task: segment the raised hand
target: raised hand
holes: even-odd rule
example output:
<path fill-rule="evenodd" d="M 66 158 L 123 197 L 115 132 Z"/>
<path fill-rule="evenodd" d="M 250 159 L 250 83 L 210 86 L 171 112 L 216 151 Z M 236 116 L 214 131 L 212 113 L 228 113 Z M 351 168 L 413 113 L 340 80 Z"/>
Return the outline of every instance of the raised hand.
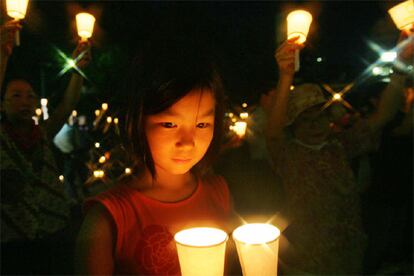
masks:
<path fill-rule="evenodd" d="M 76 66 L 81 69 L 85 69 L 92 59 L 91 50 L 91 43 L 88 41 L 79 41 L 78 45 L 77 46 L 72 55 L 72 58 L 77 59 Z"/>
<path fill-rule="evenodd" d="M 15 20 L 12 20 L 7 22 L 0 27 L 0 33 L 1 53 L 2 57 L 7 57 L 11 55 L 15 44 L 15 38 L 16 32 L 22 29 L 22 26 L 19 21 Z"/>
<path fill-rule="evenodd" d="M 295 51 L 298 50 L 302 49 L 305 45 L 296 43 L 296 42 L 299 38 L 299 36 L 297 36 L 283 42 L 276 51 L 274 56 L 278 65 L 279 71 L 279 75 L 282 76 L 286 75 L 289 76 L 293 75 L 295 72 Z"/>

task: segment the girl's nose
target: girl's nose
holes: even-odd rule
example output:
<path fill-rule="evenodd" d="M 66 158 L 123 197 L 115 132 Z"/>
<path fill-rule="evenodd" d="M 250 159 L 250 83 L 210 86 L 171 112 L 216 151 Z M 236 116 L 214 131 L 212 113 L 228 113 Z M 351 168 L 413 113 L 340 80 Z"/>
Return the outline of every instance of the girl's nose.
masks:
<path fill-rule="evenodd" d="M 177 142 L 176 141 L 176 146 L 181 148 L 184 149 L 189 149 L 193 148 L 195 144 L 194 139 L 194 131 L 192 130 L 184 130 L 179 133 L 179 138 Z"/>

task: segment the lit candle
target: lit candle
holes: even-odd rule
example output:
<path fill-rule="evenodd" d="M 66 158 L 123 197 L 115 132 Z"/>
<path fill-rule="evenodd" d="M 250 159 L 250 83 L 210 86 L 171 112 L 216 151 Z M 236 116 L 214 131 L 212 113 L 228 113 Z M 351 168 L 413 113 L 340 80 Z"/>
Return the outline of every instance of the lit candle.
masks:
<path fill-rule="evenodd" d="M 78 13 L 76 16 L 76 21 L 78 34 L 81 39 L 81 40 L 85 41 L 89 39 L 92 35 L 95 21 L 95 17 L 92 15 L 88 13 Z"/>
<path fill-rule="evenodd" d="M 16 20 L 21 20 L 25 18 L 26 13 L 29 0 L 7 0 L 6 3 L 7 14 Z M 19 46 L 20 44 L 20 35 L 18 30 L 17 29 L 15 38 L 16 40 L 16 45 Z"/>
<path fill-rule="evenodd" d="M 245 119 L 248 118 L 249 115 L 248 112 L 241 112 L 243 113 L 239 113 L 241 114 L 239 115 L 241 119 Z"/>
<path fill-rule="evenodd" d="M 49 118 L 47 104 L 48 104 L 48 100 L 47 98 L 43 98 L 40 100 L 41 106 L 41 110 L 43 114 L 43 120 L 47 120 Z"/>
<path fill-rule="evenodd" d="M 245 136 L 247 127 L 247 123 L 242 121 L 236 121 L 232 129 L 237 135 L 241 138 Z"/>
<path fill-rule="evenodd" d="M 407 30 L 407 31 L 413 26 L 414 22 L 414 4 L 413 0 L 407 0 L 389 9 L 388 12 L 395 24 L 399 30 Z"/>
<path fill-rule="evenodd" d="M 280 230 L 271 224 L 254 223 L 252 224 L 247 224 L 239 227 L 233 232 L 232 236 L 236 244 L 237 251 L 244 276 L 269 275 L 277 275 L 278 254 Z"/>
<path fill-rule="evenodd" d="M 179 232 L 174 236 L 176 243 L 180 266 L 181 268 L 181 274 L 184 276 L 196 276 L 201 275 L 208 276 L 212 275 L 222 276 L 224 273 L 225 249 L 228 238 L 227 233 L 219 229 L 204 227 L 197 228 L 186 229 Z"/>
<path fill-rule="evenodd" d="M 309 30 L 310 25 L 312 21 L 312 15 L 308 12 L 304 10 L 295 10 L 288 14 L 287 19 L 287 38 L 289 39 L 293 37 L 300 36 L 296 43 L 303 44 L 306 40 Z M 300 66 L 299 55 L 299 50 L 295 50 L 295 71 L 299 71 Z"/>
<path fill-rule="evenodd" d="M 338 101 L 339 101 L 343 98 L 342 97 L 340 93 L 337 93 L 333 94 L 333 100 Z"/>

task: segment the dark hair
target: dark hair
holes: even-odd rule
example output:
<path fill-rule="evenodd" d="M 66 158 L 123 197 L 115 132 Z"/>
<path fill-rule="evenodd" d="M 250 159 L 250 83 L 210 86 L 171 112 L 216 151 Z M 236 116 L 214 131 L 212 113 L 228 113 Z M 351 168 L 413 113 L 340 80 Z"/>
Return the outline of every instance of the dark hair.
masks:
<path fill-rule="evenodd" d="M 127 101 L 125 105 L 124 116 L 123 136 L 125 146 L 131 159 L 136 167 L 142 165 L 146 166 L 154 177 L 155 175 L 155 168 L 144 130 L 144 122 L 145 116 L 160 113 L 174 104 L 194 89 L 202 88 L 211 90 L 215 99 L 215 119 L 213 139 L 203 159 L 194 167 L 195 171 L 201 173 L 206 170 L 217 155 L 221 143 L 224 107 L 224 94 L 222 82 L 210 55 L 199 47 L 187 47 L 187 45 L 170 43 L 164 41 L 158 43 L 169 47 L 155 47 L 151 45 L 136 55 L 132 62 L 126 77 L 124 90 Z"/>

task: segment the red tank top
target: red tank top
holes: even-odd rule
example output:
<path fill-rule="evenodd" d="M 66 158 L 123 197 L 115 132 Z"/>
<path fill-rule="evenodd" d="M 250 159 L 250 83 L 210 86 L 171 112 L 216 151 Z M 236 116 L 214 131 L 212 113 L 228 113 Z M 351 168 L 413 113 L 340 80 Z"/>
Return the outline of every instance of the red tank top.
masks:
<path fill-rule="evenodd" d="M 199 180 L 197 187 L 191 196 L 181 201 L 172 203 L 161 202 L 145 196 L 137 190 L 125 185 L 119 185 L 93 198 L 88 199 L 85 204 L 86 209 L 90 208 L 94 203 L 99 202 L 106 208 L 113 219 L 116 229 L 115 274 L 180 275 L 180 270 L 175 243 L 173 238 L 175 233 L 183 229 L 203 226 L 216 227 L 228 232 L 227 226 L 232 210 L 232 206 L 228 188 L 224 178 L 216 176 L 210 176 Z"/>

